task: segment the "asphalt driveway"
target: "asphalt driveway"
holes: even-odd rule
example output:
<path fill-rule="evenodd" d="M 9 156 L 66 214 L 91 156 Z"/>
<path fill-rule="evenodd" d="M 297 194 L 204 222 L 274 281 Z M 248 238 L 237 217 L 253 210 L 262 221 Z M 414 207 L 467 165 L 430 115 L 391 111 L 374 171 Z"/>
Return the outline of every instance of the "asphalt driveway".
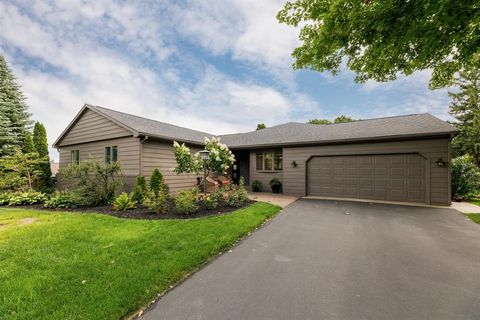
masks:
<path fill-rule="evenodd" d="M 289 206 L 261 230 L 255 233 L 229 253 L 223 255 L 163 297 L 142 319 L 369 319 L 480 319 L 480 226 L 469 221 L 455 210 L 391 205 L 301 199 Z"/>

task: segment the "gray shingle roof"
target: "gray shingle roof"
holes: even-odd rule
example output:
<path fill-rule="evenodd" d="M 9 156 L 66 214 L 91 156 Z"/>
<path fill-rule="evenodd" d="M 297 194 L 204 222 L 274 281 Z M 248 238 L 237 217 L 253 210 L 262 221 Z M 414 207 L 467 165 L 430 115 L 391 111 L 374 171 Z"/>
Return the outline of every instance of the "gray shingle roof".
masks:
<path fill-rule="evenodd" d="M 434 136 L 454 134 L 458 133 L 457 129 L 446 122 L 427 113 L 362 120 L 346 123 L 323 125 L 314 125 L 295 122 L 291 122 L 256 131 L 224 135 L 220 135 L 222 142 L 226 144 L 231 148 L 239 148 L 271 146 L 330 143 L 339 142 L 377 140 L 383 139 Z M 213 134 L 190 129 L 141 117 L 93 105 L 85 105 L 85 107 L 96 111 L 131 130 L 135 136 L 148 136 L 197 144 L 204 144 L 204 137 L 213 137 Z M 69 130 L 67 128 L 57 141 Z"/>
<path fill-rule="evenodd" d="M 207 133 L 186 128 L 137 116 L 113 110 L 98 106 L 88 105 L 86 106 L 101 113 L 135 131 L 140 135 L 148 135 L 171 140 L 176 140 L 204 144 L 204 137 L 210 137 L 214 135 Z"/>
<path fill-rule="evenodd" d="M 390 117 L 353 121 L 354 122 L 323 125 L 317 125 L 292 122 L 252 132 L 227 135 L 221 136 L 223 142 L 231 147 L 244 147 L 259 146 L 305 144 L 322 143 L 384 139 L 399 137 L 403 138 L 419 136 L 431 136 L 456 133 L 459 131 L 456 128 L 446 122 L 435 117 L 427 113 L 419 114 Z"/>

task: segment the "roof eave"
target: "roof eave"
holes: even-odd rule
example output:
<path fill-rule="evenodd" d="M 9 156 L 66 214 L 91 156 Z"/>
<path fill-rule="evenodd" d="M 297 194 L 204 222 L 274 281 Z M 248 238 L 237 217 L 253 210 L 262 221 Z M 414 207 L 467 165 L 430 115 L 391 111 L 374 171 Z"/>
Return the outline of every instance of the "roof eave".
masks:
<path fill-rule="evenodd" d="M 379 142 L 405 140 L 413 140 L 435 138 L 442 138 L 440 137 L 449 138 L 459 133 L 456 131 L 444 131 L 446 132 L 430 133 L 426 134 L 424 133 L 420 134 L 400 135 L 390 136 L 370 137 L 364 138 L 344 139 L 328 140 L 306 141 L 291 142 L 279 143 L 257 144 L 235 145 L 230 145 L 227 143 L 228 147 L 232 149 L 266 148 L 277 147 L 301 146 L 320 145 L 344 144 L 353 143 L 372 142 L 377 141 Z"/>

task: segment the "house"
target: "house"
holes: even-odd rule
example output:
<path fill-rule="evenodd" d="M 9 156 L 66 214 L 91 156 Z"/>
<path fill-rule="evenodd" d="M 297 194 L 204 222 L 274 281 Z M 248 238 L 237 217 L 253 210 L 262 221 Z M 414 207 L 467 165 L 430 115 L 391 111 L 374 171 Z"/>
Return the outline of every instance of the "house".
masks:
<path fill-rule="evenodd" d="M 458 130 L 449 124 L 429 114 L 410 115 L 362 120 L 346 123 L 323 125 L 314 125 L 292 122 L 252 132 L 222 135 L 221 139 L 235 154 L 237 161 L 231 170 L 232 178 L 237 181 L 243 175 L 247 186 L 254 180 L 260 181 L 267 190 L 270 179 L 277 178 L 283 183 L 283 193 L 294 195 L 381 200 L 446 205 L 450 204 L 450 161 L 451 157 L 450 142 Z M 87 104 L 80 111 L 54 144 L 60 154 L 60 167 L 86 159 L 91 156 L 104 161 L 119 161 L 124 169 L 128 186 L 132 185 L 136 176 L 141 175 L 148 177 L 156 167 L 161 170 L 172 192 L 191 187 L 196 181 L 193 174 L 174 174 L 171 169 L 176 165 L 173 154 L 172 141 L 184 142 L 195 152 L 202 149 L 205 137 L 214 136 L 209 133 L 189 129 Z"/>

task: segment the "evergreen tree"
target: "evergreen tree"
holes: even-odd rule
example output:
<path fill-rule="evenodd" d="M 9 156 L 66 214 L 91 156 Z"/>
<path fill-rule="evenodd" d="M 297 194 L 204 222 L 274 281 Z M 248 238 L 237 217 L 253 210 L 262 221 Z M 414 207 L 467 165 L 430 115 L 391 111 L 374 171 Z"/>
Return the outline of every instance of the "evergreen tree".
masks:
<path fill-rule="evenodd" d="M 24 133 L 24 137 L 22 142 L 21 151 L 26 154 L 28 153 L 32 153 L 36 152 L 35 148 L 31 134 L 28 131 Z"/>
<path fill-rule="evenodd" d="M 164 189 L 164 185 L 163 176 L 159 170 L 157 169 L 155 169 L 152 174 L 150 180 L 150 191 L 154 193 L 156 197 L 159 193 L 162 189 Z"/>
<path fill-rule="evenodd" d="M 459 73 L 459 77 L 455 78 L 455 83 L 459 90 L 457 93 L 449 92 L 449 95 L 452 100 L 450 106 L 450 114 L 458 121 L 454 123 L 461 132 L 452 142 L 454 156 L 460 156 L 466 154 L 472 155 L 475 164 L 480 165 L 480 68 L 477 67 L 470 70 L 463 71 Z"/>
<path fill-rule="evenodd" d="M 33 142 L 35 149 L 39 156 L 44 161 L 40 165 L 40 171 L 42 172 L 41 177 L 41 187 L 46 187 L 48 188 L 52 186 L 52 181 L 51 177 L 52 175 L 49 156 L 47 139 L 46 130 L 43 124 L 39 122 L 36 122 L 34 127 L 33 136 Z"/>
<path fill-rule="evenodd" d="M 8 134 L 8 138 L 2 138 L 2 150 L 8 151 L 13 149 L 13 147 L 19 147 L 23 148 L 27 133 L 31 125 L 30 116 L 27 110 L 28 108 L 23 94 L 20 87 L 16 82 L 15 77 L 7 64 L 5 57 L 0 54 L 0 132 L 4 132 Z"/>

